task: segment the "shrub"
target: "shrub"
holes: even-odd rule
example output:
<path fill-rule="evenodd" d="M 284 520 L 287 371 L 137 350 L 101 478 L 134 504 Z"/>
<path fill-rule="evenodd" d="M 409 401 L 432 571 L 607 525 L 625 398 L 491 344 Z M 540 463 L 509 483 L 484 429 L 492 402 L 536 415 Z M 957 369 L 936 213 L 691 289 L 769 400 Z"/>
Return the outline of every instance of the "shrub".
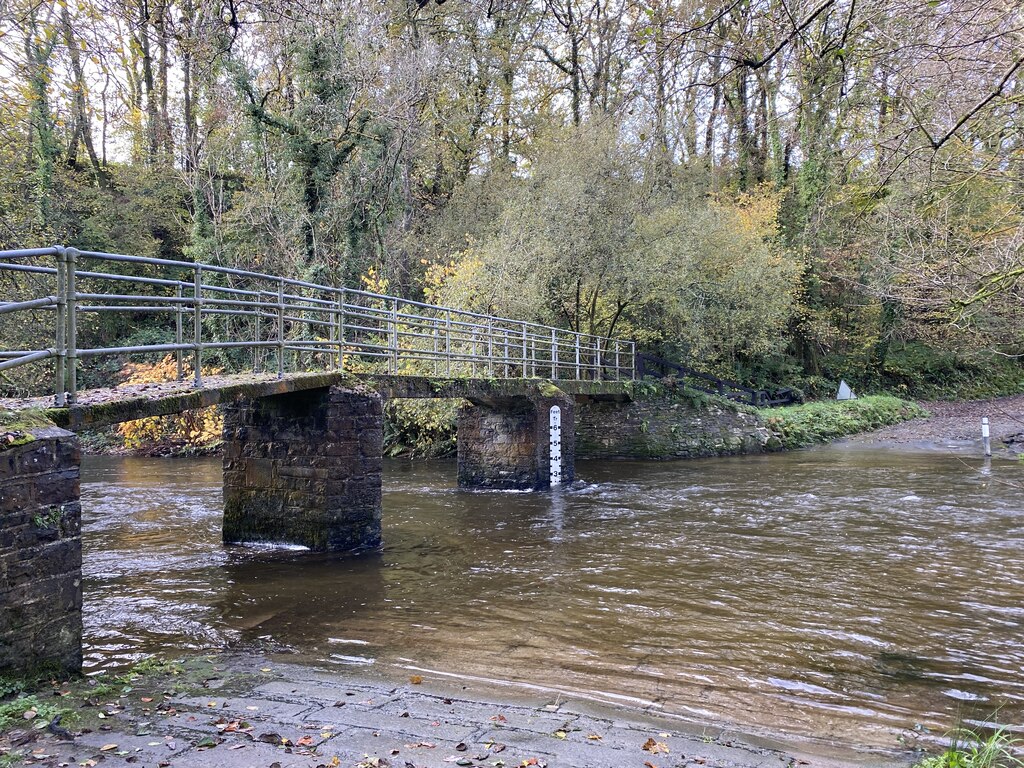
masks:
<path fill-rule="evenodd" d="M 846 401 L 821 401 L 778 409 L 762 410 L 766 425 L 779 435 L 784 447 L 789 449 L 827 442 L 844 436 L 876 429 L 911 419 L 927 416 L 927 412 L 917 404 L 888 395 L 877 395 Z"/>

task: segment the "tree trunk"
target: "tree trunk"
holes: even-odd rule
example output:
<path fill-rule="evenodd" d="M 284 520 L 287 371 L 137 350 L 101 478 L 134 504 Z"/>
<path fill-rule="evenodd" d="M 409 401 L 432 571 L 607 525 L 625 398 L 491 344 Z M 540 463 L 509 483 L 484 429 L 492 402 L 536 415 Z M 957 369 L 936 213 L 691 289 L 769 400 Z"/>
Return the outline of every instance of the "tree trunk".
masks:
<path fill-rule="evenodd" d="M 67 4 L 61 4 L 61 20 L 64 39 L 68 50 L 70 67 L 73 79 L 72 88 L 72 109 L 74 116 L 74 127 L 68 150 L 68 165 L 74 167 L 77 162 L 77 147 L 80 139 L 86 148 L 92 170 L 98 186 L 105 187 L 109 184 L 109 174 L 97 155 L 92 138 L 92 129 L 87 100 L 87 86 L 85 81 L 78 42 L 75 38 Z"/>

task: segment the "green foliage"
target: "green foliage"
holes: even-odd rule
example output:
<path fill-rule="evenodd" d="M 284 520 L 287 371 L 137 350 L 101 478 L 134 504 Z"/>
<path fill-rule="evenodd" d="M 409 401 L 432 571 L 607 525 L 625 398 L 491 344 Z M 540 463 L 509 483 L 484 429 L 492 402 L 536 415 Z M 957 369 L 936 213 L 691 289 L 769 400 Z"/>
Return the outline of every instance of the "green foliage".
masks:
<path fill-rule="evenodd" d="M 0 703 L 0 732 L 15 725 L 33 725 L 37 723 L 48 723 L 59 715 L 64 719 L 72 717 L 74 712 L 51 701 L 45 701 L 33 695 L 22 695 L 12 700 Z M 25 713 L 34 713 L 28 721 L 25 717 Z"/>
<path fill-rule="evenodd" d="M 428 400 L 390 400 L 385 404 L 384 451 L 385 456 L 412 456 L 435 457 L 454 455 L 456 447 L 456 415 L 459 401 L 447 399 Z"/>
<path fill-rule="evenodd" d="M 32 516 L 32 523 L 34 527 L 42 529 L 54 528 L 61 519 L 63 512 L 62 506 L 51 507 L 46 513 L 38 512 Z"/>
<path fill-rule="evenodd" d="M 981 3 L 969 24 L 959 22 L 966 10 L 926 2 L 911 18 L 893 2 L 825 4 L 800 26 L 800 37 L 782 39 L 801 14 L 775 0 L 688 37 L 686 55 L 667 55 L 674 9 L 627 3 L 575 7 L 566 28 L 550 3 L 498 4 L 483 17 L 466 4 L 314 5 L 240 19 L 186 3 L 160 3 L 139 19 L 131 8 L 86 2 L 53 6 L 12 0 L 0 37 L 12 42 L 0 108 L 0 248 L 62 243 L 82 248 L 198 260 L 354 287 L 372 266 L 397 294 L 624 338 L 722 376 L 763 387 L 794 385 L 812 396 L 829 395 L 840 377 L 866 392 L 888 390 L 913 397 L 970 397 L 1021 391 L 1020 254 L 1024 204 L 1019 171 L 1024 154 L 1017 79 L 1015 29 L 996 5 Z M 111 346 L 167 333 L 165 315 L 81 314 L 79 347 Z M 36 364 L 0 372 L 0 395 L 39 394 L 50 389 L 52 365 Z M 4 348 L 35 348 L 46 312 L 5 315 Z M 82 360 L 82 387 L 109 383 L 125 361 Z M 2 297 L 45 288 L 43 277 L 0 273 Z M 248 351 L 212 354 L 208 361 L 229 370 L 248 364 Z M 143 72 L 143 41 L 158 53 L 155 71 Z M 686 14 L 711 19 L 718 9 L 698 1 Z M 745 52 L 725 75 L 721 51 Z M 426 439 L 410 433 L 395 441 L 409 447 Z M 886 19 L 885 35 L 874 34 L 876 18 Z"/>
<path fill-rule="evenodd" d="M 877 395 L 846 401 L 822 401 L 776 409 L 761 409 L 765 425 L 780 435 L 783 447 L 791 449 L 827 442 L 845 436 L 872 430 L 911 419 L 927 416 L 927 412 L 917 404 L 891 396 Z"/>
<path fill-rule="evenodd" d="M 925 758 L 916 764 L 914 768 L 1015 768 L 1024 764 L 1014 753 L 1021 741 L 1013 738 L 1001 727 L 988 735 L 970 729 L 957 729 L 952 736 L 950 746 L 940 755 Z"/>
<path fill-rule="evenodd" d="M 922 344 L 910 343 L 890 351 L 878 380 L 880 386 L 890 391 L 923 399 L 947 400 L 952 399 L 979 399 L 1017 394 L 1024 391 L 1024 369 L 1014 361 L 1006 358 L 975 357 L 969 360 L 955 352 L 932 348 Z"/>
<path fill-rule="evenodd" d="M 642 234 L 650 249 L 649 259 L 661 267 L 657 278 L 661 342 L 684 352 L 704 369 L 730 376 L 742 361 L 759 360 L 782 351 L 783 332 L 795 311 L 798 282 L 803 265 L 777 243 L 777 199 L 768 194 L 742 196 L 739 200 L 708 205 L 681 204 L 653 212 L 643 223 Z"/>

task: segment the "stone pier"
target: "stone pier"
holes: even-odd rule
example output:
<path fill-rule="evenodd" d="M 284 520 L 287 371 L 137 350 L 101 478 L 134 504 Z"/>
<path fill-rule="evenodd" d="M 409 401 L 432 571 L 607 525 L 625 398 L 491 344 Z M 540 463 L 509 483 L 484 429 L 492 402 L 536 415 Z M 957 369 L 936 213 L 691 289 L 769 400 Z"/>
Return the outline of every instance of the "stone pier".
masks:
<path fill-rule="evenodd" d="M 226 543 L 274 542 L 305 546 L 316 551 L 359 551 L 375 549 L 381 546 L 381 488 L 383 421 L 381 396 L 368 388 L 335 386 L 263 397 L 239 399 L 225 408 L 224 441 L 224 499 L 223 538 Z"/>
<path fill-rule="evenodd" d="M 80 485 L 80 451 L 76 435 L 39 420 L 0 423 L 0 671 L 31 672 L 43 669 L 79 670 L 82 662 L 82 567 Z"/>
<path fill-rule="evenodd" d="M 562 437 L 562 484 L 568 484 L 574 481 L 574 399 L 552 385 L 538 387 L 537 393 L 524 396 L 474 397 L 460 408 L 457 423 L 458 481 L 460 487 L 511 490 L 541 490 L 550 488 L 549 414 L 551 407 L 556 405 L 561 409 Z"/>

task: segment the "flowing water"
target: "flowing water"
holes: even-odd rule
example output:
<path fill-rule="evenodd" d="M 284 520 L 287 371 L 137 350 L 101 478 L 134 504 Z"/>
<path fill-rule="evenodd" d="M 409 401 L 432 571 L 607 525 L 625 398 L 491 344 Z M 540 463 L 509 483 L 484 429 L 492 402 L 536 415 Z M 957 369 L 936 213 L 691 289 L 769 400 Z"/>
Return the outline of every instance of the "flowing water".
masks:
<path fill-rule="evenodd" d="M 403 678 L 415 671 L 524 683 L 610 701 L 653 705 L 696 721 L 727 722 L 748 730 L 810 735 L 856 744 L 895 747 L 899 736 L 921 725 L 941 732 L 958 718 L 1021 724 L 1024 716 L 1024 465 L 963 460 L 938 453 L 897 452 L 842 445 L 780 455 L 667 463 L 579 463 L 583 486 L 554 493 L 457 492 L 453 462 L 385 462 L 384 552 L 355 558 L 221 546 L 220 461 L 89 457 L 82 466 L 85 543 L 86 664 L 93 669 L 123 665 L 142 654 L 239 645 L 352 672 Z"/>

